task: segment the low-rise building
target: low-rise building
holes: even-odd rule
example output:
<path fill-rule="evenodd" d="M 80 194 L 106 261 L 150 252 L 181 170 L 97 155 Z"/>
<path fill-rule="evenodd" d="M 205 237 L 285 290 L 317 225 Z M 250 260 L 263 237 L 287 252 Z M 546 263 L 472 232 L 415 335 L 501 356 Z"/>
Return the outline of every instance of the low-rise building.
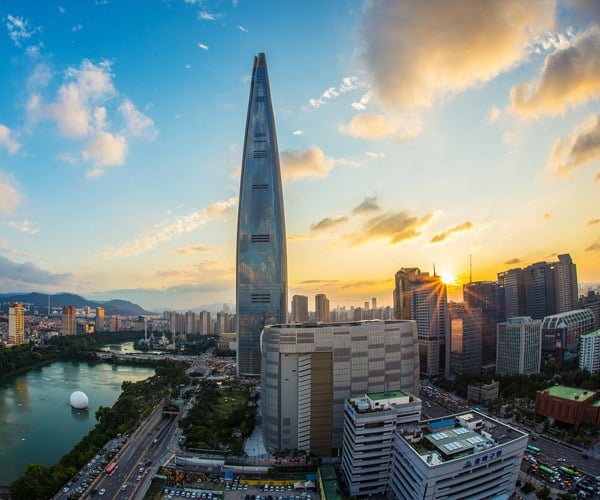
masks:
<path fill-rule="evenodd" d="M 499 392 L 499 381 L 493 381 L 487 384 L 479 384 L 469 385 L 467 391 L 467 397 L 468 401 L 475 402 L 482 402 L 486 404 L 493 400 L 498 398 Z"/>
<path fill-rule="evenodd" d="M 571 425 L 578 429 L 581 424 L 589 424 L 597 427 L 600 426 L 600 391 L 596 390 L 588 390 L 556 385 L 542 391 L 537 392 L 535 406 L 535 415 L 550 418 L 558 422 Z"/>
<path fill-rule="evenodd" d="M 426 500 L 441 499 L 486 498 L 507 498 L 513 492 L 528 439 L 527 434 L 476 411 L 472 411 L 452 416 L 422 422 L 417 426 L 410 424 L 399 426 L 394 441 L 390 482 L 387 497 L 393 499 L 422 499 Z"/>

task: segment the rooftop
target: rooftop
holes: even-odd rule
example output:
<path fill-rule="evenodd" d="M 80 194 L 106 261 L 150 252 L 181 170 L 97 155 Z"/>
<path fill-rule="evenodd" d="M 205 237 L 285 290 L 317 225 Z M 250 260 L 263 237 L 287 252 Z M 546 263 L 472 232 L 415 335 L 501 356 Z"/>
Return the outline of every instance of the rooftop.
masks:
<path fill-rule="evenodd" d="M 526 436 L 527 434 L 477 411 L 472 410 L 447 417 L 421 422 L 419 427 L 423 434 L 421 439 L 409 439 L 415 432 L 415 426 L 399 426 L 401 433 L 411 444 L 415 452 L 431 467 L 452 460 L 465 457 L 484 450 L 493 448 Z"/>
<path fill-rule="evenodd" d="M 395 398 L 406 397 L 409 395 L 405 392 L 398 390 L 393 391 L 387 391 L 375 393 L 367 393 L 367 395 L 371 400 L 376 401 L 390 399 Z"/>
<path fill-rule="evenodd" d="M 584 401 L 594 396 L 595 395 L 595 391 L 558 385 L 556 385 L 548 388 L 543 391 L 542 392 L 554 397 L 555 397 L 572 401 Z"/>

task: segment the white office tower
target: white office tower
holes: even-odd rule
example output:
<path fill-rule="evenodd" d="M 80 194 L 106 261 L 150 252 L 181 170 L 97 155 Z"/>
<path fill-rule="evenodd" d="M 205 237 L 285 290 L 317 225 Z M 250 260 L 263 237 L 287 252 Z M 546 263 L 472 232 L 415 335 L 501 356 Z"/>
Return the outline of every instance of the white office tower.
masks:
<path fill-rule="evenodd" d="M 489 499 L 506 499 L 513 492 L 528 439 L 527 434 L 480 413 L 473 411 L 423 422 L 418 425 L 410 424 L 400 425 L 395 436 L 388 498 L 408 500 L 421 499 L 425 500 Z"/>
<path fill-rule="evenodd" d="M 540 371 L 542 341 L 540 320 L 533 320 L 529 317 L 515 317 L 497 325 L 496 373 L 500 375 L 519 374 L 531 375 Z"/>
<path fill-rule="evenodd" d="M 377 496 L 384 495 L 388 487 L 392 453 L 392 445 L 397 425 L 403 423 L 418 423 L 421 412 L 421 400 L 400 390 L 390 392 L 370 393 L 360 398 L 349 399 L 345 401 L 342 464 L 342 472 L 350 495 L 354 497 Z"/>
<path fill-rule="evenodd" d="M 291 324 L 264 326 L 261 337 L 261 395 L 263 432 L 266 449 L 271 452 L 288 449 L 297 449 L 328 457 L 342 448 L 345 400 L 353 396 L 386 390 L 419 393 L 419 371 L 417 329 L 414 321 L 381 321 L 377 320 L 346 323 Z"/>
<path fill-rule="evenodd" d="M 600 329 L 581 336 L 580 340 L 579 363 L 579 369 L 586 370 L 592 374 L 600 371 Z"/>

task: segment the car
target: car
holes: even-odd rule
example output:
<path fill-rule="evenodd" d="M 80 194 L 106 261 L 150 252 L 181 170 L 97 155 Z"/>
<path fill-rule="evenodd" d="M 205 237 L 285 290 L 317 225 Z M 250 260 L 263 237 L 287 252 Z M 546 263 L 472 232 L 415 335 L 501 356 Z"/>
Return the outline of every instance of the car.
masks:
<path fill-rule="evenodd" d="M 124 483 L 121 487 L 121 491 L 126 491 L 127 487 L 128 487 L 127 483 Z"/>
<path fill-rule="evenodd" d="M 141 481 L 142 477 L 141 475 L 138 475 L 136 478 L 137 481 Z"/>
<path fill-rule="evenodd" d="M 105 494 L 106 490 L 103 488 L 99 490 L 98 494 L 101 496 Z"/>

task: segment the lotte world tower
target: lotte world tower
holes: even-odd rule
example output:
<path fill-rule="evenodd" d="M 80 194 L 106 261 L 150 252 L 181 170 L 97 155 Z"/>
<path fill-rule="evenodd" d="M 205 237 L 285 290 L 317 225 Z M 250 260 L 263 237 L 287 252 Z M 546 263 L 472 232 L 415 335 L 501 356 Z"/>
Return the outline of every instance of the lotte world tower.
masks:
<path fill-rule="evenodd" d="M 287 261 L 285 223 L 279 157 L 265 54 L 259 53 L 254 59 L 246 125 L 240 187 L 237 238 L 236 306 L 237 356 L 237 375 L 260 375 L 260 334 L 266 324 L 287 322 Z"/>

